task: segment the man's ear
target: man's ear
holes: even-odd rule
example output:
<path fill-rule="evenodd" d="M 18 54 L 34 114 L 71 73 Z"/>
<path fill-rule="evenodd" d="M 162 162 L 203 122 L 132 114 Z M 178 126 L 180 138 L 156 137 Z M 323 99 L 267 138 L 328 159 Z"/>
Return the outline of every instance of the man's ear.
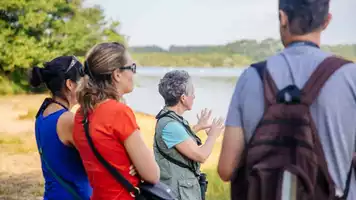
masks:
<path fill-rule="evenodd" d="M 330 23 L 332 19 L 332 15 L 330 12 L 327 16 L 327 17 L 323 26 L 323 29 L 321 30 L 325 30 L 328 26 Z"/>
<path fill-rule="evenodd" d="M 289 23 L 287 14 L 282 10 L 279 10 L 279 15 L 280 23 L 281 27 L 282 27 L 284 28 L 288 26 L 288 22 Z"/>

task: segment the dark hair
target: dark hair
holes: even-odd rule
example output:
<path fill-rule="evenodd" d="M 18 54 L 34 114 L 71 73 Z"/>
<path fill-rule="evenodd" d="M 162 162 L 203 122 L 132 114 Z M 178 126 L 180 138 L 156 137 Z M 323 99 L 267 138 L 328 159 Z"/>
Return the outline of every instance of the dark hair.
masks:
<path fill-rule="evenodd" d="M 95 45 L 87 54 L 85 63 L 84 67 L 85 75 L 79 84 L 77 90 L 77 100 L 81 107 L 81 112 L 85 114 L 92 110 L 94 106 L 104 100 L 109 99 L 114 99 L 120 101 L 120 96 L 116 88 L 112 83 L 112 73 L 117 67 L 124 66 L 127 62 L 127 57 L 125 56 L 126 48 L 123 44 L 115 42 L 106 42 Z"/>
<path fill-rule="evenodd" d="M 289 29 L 291 34 L 298 35 L 304 35 L 312 32 L 322 27 L 326 20 L 329 12 L 329 8 L 330 0 L 279 0 L 279 9 L 285 12 L 288 17 L 289 23 Z"/>
<path fill-rule="evenodd" d="M 49 89 L 53 96 L 62 97 L 60 98 L 65 98 L 63 92 L 66 86 L 65 84 L 68 79 L 75 82 L 79 80 L 84 74 L 82 64 L 73 56 L 62 56 L 56 58 L 49 62 L 44 63 L 43 69 L 37 66 L 33 67 L 31 72 L 30 79 L 30 85 L 35 88 L 41 86 L 43 83 Z"/>

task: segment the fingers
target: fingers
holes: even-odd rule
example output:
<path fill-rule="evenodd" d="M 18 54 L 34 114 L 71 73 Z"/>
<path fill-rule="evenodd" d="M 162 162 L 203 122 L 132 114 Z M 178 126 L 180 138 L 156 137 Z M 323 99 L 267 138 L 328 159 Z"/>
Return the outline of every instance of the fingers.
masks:
<path fill-rule="evenodd" d="M 209 110 L 208 114 L 207 119 L 210 119 L 212 112 L 212 110 Z"/>
<path fill-rule="evenodd" d="M 218 119 L 214 118 L 212 124 L 212 126 L 216 126 L 217 120 Z"/>
<path fill-rule="evenodd" d="M 213 122 L 213 126 L 217 127 L 218 128 L 222 128 L 220 127 L 224 126 L 224 118 L 220 117 L 221 118 L 214 118 Z"/>
<path fill-rule="evenodd" d="M 224 123 L 224 118 L 220 117 L 218 121 L 219 126 L 220 125 L 223 125 Z"/>
<path fill-rule="evenodd" d="M 135 176 L 137 174 L 135 170 L 131 171 L 128 173 L 132 176 Z"/>
<path fill-rule="evenodd" d="M 205 116 L 207 112 L 207 108 L 204 108 L 201 113 L 202 113 L 202 116 Z"/>
<path fill-rule="evenodd" d="M 132 164 L 130 167 L 130 172 L 128 173 L 132 176 L 135 176 L 137 173 L 134 166 Z"/>

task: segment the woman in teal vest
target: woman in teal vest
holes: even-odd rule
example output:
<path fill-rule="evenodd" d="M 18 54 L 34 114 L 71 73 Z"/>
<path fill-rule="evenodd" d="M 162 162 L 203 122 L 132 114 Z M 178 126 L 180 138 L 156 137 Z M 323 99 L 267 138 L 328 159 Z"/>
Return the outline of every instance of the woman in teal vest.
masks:
<path fill-rule="evenodd" d="M 160 111 L 156 117 L 157 121 L 155 132 L 154 152 L 156 160 L 160 168 L 160 173 L 161 181 L 167 184 L 179 195 L 178 200 L 204 200 L 207 183 L 205 175 L 200 172 L 200 164 L 205 162 L 211 153 L 214 145 L 224 128 L 222 119 L 214 119 L 211 124 L 210 119 L 211 111 L 204 109 L 198 117 L 198 124 L 190 128 L 189 123 L 181 116 L 187 111 L 191 110 L 195 98 L 194 89 L 191 78 L 187 72 L 182 70 L 169 71 L 160 81 L 159 86 L 159 91 L 165 102 L 165 107 Z M 206 130 L 208 136 L 206 141 L 203 145 L 200 139 L 195 135 L 201 130 Z"/>

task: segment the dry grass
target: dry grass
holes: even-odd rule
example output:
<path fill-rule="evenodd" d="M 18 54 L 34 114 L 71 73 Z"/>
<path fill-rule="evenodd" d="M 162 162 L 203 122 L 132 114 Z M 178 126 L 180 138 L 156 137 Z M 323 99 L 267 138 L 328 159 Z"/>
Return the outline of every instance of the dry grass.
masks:
<path fill-rule="evenodd" d="M 40 166 L 40 162 L 33 131 L 34 129 L 34 117 L 40 104 L 45 96 L 43 95 L 28 95 L 24 96 L 9 96 L 0 98 L 0 113 L 2 113 L 0 117 L 0 200 L 31 200 L 40 199 L 43 194 L 43 179 Z M 209 173 L 209 180 L 208 199 L 228 199 L 228 186 L 222 183 L 218 178 L 215 170 L 221 145 L 221 137 L 215 146 L 212 154 L 208 160 L 203 166 L 203 170 Z M 155 120 L 152 116 L 141 113 L 136 113 L 136 117 L 145 141 L 148 146 L 152 147 L 155 122 Z M 199 133 L 203 140 L 207 139 L 205 133 Z"/>
<path fill-rule="evenodd" d="M 0 158 L 1 162 L 0 175 L 0 199 L 17 200 L 25 200 L 40 199 L 43 193 L 43 179 L 41 174 L 39 157 L 37 151 L 35 141 L 32 134 L 25 134 L 17 135 L 0 133 Z"/>

